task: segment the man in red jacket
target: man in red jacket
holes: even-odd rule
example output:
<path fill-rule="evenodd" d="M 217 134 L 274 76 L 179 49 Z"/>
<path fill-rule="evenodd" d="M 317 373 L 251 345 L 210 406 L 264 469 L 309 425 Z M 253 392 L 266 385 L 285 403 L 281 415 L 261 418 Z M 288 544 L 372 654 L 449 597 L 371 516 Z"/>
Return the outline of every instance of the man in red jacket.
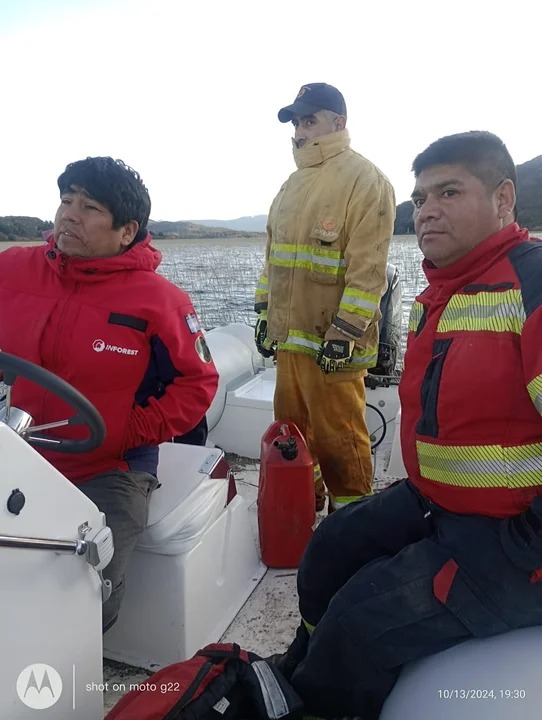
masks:
<path fill-rule="evenodd" d="M 439 139 L 414 159 L 414 222 L 429 284 L 412 308 L 404 372 L 400 387 L 402 450 L 409 478 L 392 485 L 384 492 L 348 505 L 321 523 L 306 551 L 297 577 L 302 621 L 294 642 L 278 662 L 304 701 L 309 713 L 323 718 L 345 716 L 375 720 L 403 665 L 474 637 L 484 638 L 518 628 L 542 624 L 542 255 L 542 245 L 514 222 L 516 171 L 510 154 L 500 139 L 488 132 L 470 132 Z"/>
<path fill-rule="evenodd" d="M 122 599 L 125 570 L 138 535 L 146 525 L 150 495 L 157 486 L 158 444 L 194 429 L 209 408 L 217 388 L 218 377 L 189 296 L 156 272 L 162 255 L 152 247 L 147 228 L 151 205 L 149 195 L 138 173 L 121 162 L 104 156 L 71 163 L 58 179 L 61 201 L 47 246 L 8 249 L 0 254 L 0 345 L 1 349 L 44 367 L 70 383 L 91 401 L 105 421 L 106 435 L 103 445 L 91 452 L 70 455 L 44 450 L 43 455 L 102 509 L 113 532 L 115 554 L 103 573 L 112 583 L 112 595 L 104 606 L 104 632 L 115 622 Z M 21 379 L 15 383 L 11 402 L 31 414 L 37 426 L 74 415 L 61 399 Z M 74 425 L 54 432 L 66 438 L 80 438 L 85 431 Z"/>

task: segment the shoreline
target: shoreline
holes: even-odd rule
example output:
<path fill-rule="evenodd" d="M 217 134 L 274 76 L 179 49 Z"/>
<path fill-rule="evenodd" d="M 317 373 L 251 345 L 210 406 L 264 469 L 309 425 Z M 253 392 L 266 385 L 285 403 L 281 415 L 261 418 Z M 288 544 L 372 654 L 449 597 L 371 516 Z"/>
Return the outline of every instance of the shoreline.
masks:
<path fill-rule="evenodd" d="M 231 245 L 235 245 L 265 243 L 265 234 L 243 237 L 238 236 L 232 237 L 207 237 L 185 238 L 157 238 L 153 237 L 151 244 L 157 249 L 168 249 L 177 247 L 202 243 L 219 243 L 225 246 Z M 44 244 L 43 240 L 36 238 L 34 239 L 22 239 L 14 241 L 0 241 L 0 252 L 11 247 L 30 247 Z"/>
<path fill-rule="evenodd" d="M 157 249 L 168 249 L 177 247 L 202 243 L 219 243 L 225 246 L 245 244 L 250 245 L 258 243 L 264 243 L 266 239 L 265 233 L 255 234 L 256 235 L 224 237 L 212 237 L 212 236 L 188 238 L 161 238 L 153 237 L 151 244 Z M 44 241 L 37 238 L 32 238 L 28 239 L 20 239 L 13 241 L 0 241 L 0 252 L 12 247 L 29 247 L 41 245 Z M 542 236 L 542 227 L 529 229 L 531 235 L 538 235 Z M 416 238 L 415 234 L 396 234 L 392 238 Z"/>

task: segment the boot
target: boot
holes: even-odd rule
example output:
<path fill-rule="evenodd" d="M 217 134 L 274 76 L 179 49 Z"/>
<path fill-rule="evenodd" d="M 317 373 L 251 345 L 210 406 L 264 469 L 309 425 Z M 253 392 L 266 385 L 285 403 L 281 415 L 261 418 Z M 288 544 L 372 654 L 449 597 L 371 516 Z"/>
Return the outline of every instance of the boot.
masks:
<path fill-rule="evenodd" d="M 296 635 L 292 643 L 284 653 L 278 653 L 264 659 L 273 664 L 282 674 L 288 680 L 290 680 L 296 668 L 306 655 L 308 644 L 310 636 L 303 622 L 297 627 Z"/>

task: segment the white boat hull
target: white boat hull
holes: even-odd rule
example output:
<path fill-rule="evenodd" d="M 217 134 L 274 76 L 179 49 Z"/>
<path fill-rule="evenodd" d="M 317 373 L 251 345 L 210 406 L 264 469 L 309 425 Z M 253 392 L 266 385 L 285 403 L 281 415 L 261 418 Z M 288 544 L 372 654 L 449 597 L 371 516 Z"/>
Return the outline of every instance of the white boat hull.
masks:
<path fill-rule="evenodd" d="M 0 547 L 0 638 L 3 659 L 0 677 L 0 718 L 22 720 L 35 719 L 37 710 L 44 709 L 43 716 L 63 720 L 72 720 L 77 717 L 94 720 L 102 717 L 102 640 L 101 636 L 102 608 L 101 582 L 95 570 L 80 556 L 36 548 Z M 103 525 L 103 516 L 93 503 L 49 464 L 10 428 L 0 422 L 0 455 L 2 462 L 0 477 L 0 536 L 78 541 L 78 526 L 86 522 L 95 527 Z M 18 516 L 7 509 L 7 501 L 15 488 L 24 493 L 25 505 Z M 37 665 L 32 676 L 32 665 Z"/>

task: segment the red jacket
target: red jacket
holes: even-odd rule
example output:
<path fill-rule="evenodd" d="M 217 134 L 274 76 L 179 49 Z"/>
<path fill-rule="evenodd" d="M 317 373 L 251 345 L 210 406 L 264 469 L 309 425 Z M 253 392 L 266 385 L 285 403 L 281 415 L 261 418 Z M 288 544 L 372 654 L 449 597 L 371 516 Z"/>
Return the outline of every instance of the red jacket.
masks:
<path fill-rule="evenodd" d="M 402 412 L 401 433 L 403 455 L 408 475 L 423 494 L 450 511 L 500 517 L 513 516 L 525 510 L 534 496 L 542 493 L 542 245 L 515 224 L 490 237 L 453 265 L 439 269 L 424 261 L 429 287 L 417 298 L 412 310 L 404 373 L 400 386 Z"/>
<path fill-rule="evenodd" d="M 213 362 L 197 351 L 196 340 L 202 335 L 189 296 L 156 272 L 162 255 L 151 246 L 149 236 L 125 253 L 111 258 L 68 258 L 55 249 L 53 238 L 47 245 L 29 248 L 12 248 L 0 253 L 0 348 L 50 370 L 74 386 L 92 402 L 103 417 L 107 430 L 105 442 L 93 452 L 81 454 L 41 453 L 57 468 L 76 484 L 100 472 L 115 469 L 156 470 L 157 450 L 149 451 L 149 447 L 191 430 L 205 414 L 216 392 L 219 377 Z M 23 379 L 17 379 L 11 402 L 30 413 L 37 424 L 68 418 L 74 414 L 63 402 Z M 52 433 L 64 437 L 84 437 L 87 433 L 82 427 L 57 428 Z"/>

